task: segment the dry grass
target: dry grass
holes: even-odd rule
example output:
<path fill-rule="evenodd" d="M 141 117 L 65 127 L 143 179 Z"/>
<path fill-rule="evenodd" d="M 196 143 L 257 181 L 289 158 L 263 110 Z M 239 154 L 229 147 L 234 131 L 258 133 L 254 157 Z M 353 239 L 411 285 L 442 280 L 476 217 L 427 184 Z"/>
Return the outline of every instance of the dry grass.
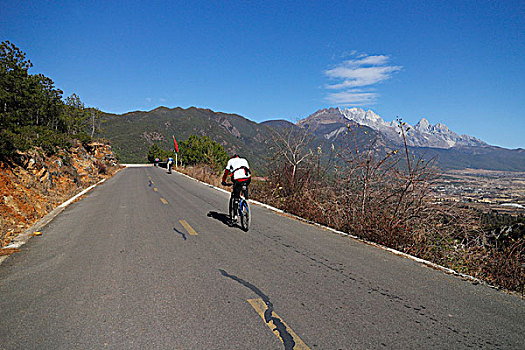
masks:
<path fill-rule="evenodd" d="M 211 167 L 207 165 L 195 165 L 197 166 L 192 166 L 178 167 L 176 170 L 180 172 L 196 179 L 214 186 L 228 190 L 230 188 L 221 185 L 222 173 L 218 173 Z"/>

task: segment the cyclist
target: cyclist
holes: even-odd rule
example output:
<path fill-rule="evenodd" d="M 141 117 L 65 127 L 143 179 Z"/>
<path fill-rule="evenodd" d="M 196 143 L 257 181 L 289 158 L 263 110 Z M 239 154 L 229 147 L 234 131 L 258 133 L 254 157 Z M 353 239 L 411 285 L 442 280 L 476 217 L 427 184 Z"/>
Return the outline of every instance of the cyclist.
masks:
<path fill-rule="evenodd" d="M 172 171 L 173 159 L 172 157 L 169 157 L 167 163 L 168 173 L 170 173 L 171 175 Z"/>
<path fill-rule="evenodd" d="M 222 179 L 222 185 L 225 186 L 227 185 L 226 180 L 229 174 L 231 178 L 233 184 L 233 188 L 229 203 L 229 210 L 232 221 L 236 221 L 236 214 L 235 210 L 232 210 L 233 206 L 234 198 L 240 198 L 240 193 L 244 188 L 244 198 L 248 200 L 248 186 L 251 181 L 251 172 L 248 163 L 246 159 L 242 158 L 237 154 L 230 158 L 226 166 Z"/>

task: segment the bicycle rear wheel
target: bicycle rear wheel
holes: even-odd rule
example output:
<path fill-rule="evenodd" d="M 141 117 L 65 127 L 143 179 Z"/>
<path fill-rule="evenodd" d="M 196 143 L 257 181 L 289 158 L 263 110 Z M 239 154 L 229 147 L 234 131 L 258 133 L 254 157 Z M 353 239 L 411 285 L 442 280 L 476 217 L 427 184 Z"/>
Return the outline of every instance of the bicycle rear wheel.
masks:
<path fill-rule="evenodd" d="M 244 199 L 240 204 L 240 215 L 241 227 L 244 231 L 248 231 L 249 230 L 250 222 L 250 212 L 248 204 Z"/>

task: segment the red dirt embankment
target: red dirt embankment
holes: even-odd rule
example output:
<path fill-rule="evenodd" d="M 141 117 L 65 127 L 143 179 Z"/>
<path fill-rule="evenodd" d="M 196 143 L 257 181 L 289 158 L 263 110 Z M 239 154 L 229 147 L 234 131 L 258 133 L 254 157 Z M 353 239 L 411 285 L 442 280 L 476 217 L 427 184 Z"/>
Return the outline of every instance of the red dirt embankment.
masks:
<path fill-rule="evenodd" d="M 80 143 L 75 143 L 68 151 L 61 151 L 51 156 L 45 156 L 42 150 L 36 149 L 24 153 L 20 153 L 7 162 L 0 162 L 0 248 L 9 244 L 11 240 L 66 200 L 82 190 L 101 180 L 112 176 L 119 168 L 116 158 L 113 154 L 110 145 L 104 143 L 94 142 L 84 146 Z"/>

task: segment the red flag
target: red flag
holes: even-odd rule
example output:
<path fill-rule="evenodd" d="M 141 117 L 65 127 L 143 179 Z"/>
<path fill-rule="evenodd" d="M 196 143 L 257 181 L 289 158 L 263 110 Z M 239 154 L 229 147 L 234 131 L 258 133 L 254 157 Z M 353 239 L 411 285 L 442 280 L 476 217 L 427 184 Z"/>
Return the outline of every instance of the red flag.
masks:
<path fill-rule="evenodd" d="M 178 145 L 176 140 L 174 136 L 173 135 L 174 147 L 175 149 L 178 154 L 179 149 L 178 151 Z"/>

